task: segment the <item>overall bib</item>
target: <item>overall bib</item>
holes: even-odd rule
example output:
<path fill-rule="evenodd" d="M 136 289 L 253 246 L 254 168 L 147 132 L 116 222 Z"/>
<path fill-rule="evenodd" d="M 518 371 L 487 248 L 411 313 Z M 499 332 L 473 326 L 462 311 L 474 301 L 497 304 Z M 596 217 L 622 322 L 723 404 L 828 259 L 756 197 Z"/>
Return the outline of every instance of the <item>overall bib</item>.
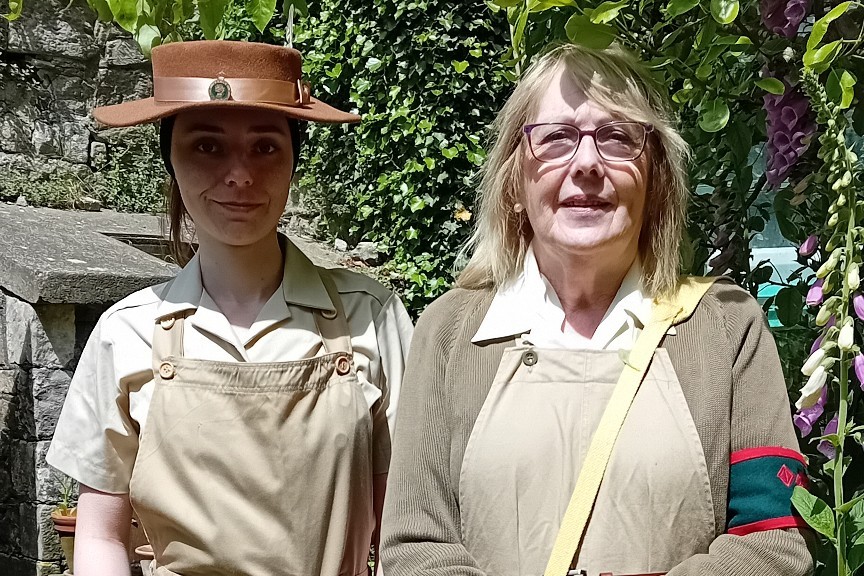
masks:
<path fill-rule="evenodd" d="M 241 363 L 202 361 L 183 357 L 183 316 L 164 318 L 155 327 L 153 346 L 155 386 L 130 485 L 130 499 L 154 550 L 157 576 L 226 576 L 231 575 L 354 576 L 368 573 L 367 559 L 375 520 L 372 505 L 372 425 L 369 409 L 354 367 L 347 322 L 332 280 L 320 271 L 337 312 L 314 311 L 325 352 L 324 356 L 283 363 Z"/>
<path fill-rule="evenodd" d="M 492 386 L 471 433 L 462 464 L 459 486 L 463 541 L 483 571 L 494 576 L 542 576 L 592 437 L 624 366 L 619 351 L 543 349 L 525 342 L 505 351 Z M 605 572 L 620 574 L 665 572 L 694 554 L 706 552 L 716 533 L 706 460 L 698 434 L 668 354 L 661 348 L 655 351 L 653 360 L 631 406 L 617 440 L 574 566 L 592 576 Z"/>

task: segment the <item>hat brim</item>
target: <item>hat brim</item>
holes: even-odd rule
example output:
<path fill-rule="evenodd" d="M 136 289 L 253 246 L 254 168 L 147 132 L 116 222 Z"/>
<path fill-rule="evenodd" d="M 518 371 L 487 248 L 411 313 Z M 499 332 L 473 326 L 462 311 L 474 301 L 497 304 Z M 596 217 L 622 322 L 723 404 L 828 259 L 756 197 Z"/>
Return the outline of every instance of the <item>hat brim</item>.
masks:
<path fill-rule="evenodd" d="M 277 104 L 228 100 L 224 101 L 176 102 L 156 102 L 153 97 L 108 106 L 97 107 L 92 110 L 93 117 L 101 124 L 110 127 L 126 127 L 155 122 L 161 119 L 186 111 L 210 108 L 231 108 L 264 110 L 278 112 L 294 119 L 327 123 L 355 123 L 360 121 L 360 116 L 342 111 L 313 98 L 306 104 L 298 106 L 290 106 Z"/>

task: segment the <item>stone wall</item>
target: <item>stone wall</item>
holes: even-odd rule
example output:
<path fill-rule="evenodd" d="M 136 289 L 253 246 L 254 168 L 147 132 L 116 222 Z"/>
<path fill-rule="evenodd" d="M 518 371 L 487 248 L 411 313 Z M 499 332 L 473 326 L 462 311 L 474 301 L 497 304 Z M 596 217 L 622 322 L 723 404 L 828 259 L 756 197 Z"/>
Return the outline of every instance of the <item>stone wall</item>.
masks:
<path fill-rule="evenodd" d="M 118 28 L 97 22 L 94 14 L 82 0 L 35 0 L 26 2 L 22 18 L 10 23 L 0 18 L 0 175 L 0 197 L 17 196 L 29 183 L 52 180 L 62 182 L 84 193 L 98 188 L 98 169 L 104 165 L 117 134 L 96 132 L 88 111 L 94 106 L 114 103 L 148 93 L 150 89 L 149 66 L 128 34 Z"/>

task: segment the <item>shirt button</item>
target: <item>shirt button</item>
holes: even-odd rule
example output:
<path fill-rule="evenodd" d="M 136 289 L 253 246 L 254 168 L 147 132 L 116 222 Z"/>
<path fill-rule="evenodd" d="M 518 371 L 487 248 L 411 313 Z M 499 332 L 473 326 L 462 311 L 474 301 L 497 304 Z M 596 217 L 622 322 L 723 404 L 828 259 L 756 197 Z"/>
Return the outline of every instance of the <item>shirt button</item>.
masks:
<path fill-rule="evenodd" d="M 350 372 L 351 364 L 349 357 L 345 355 L 340 355 L 336 360 L 336 370 L 339 375 L 345 375 Z"/>
<path fill-rule="evenodd" d="M 320 315 L 326 319 L 333 319 L 337 316 L 337 312 L 334 310 L 322 310 Z"/>
<path fill-rule="evenodd" d="M 173 326 L 175 322 L 175 318 L 174 317 L 171 317 L 163 319 L 160 322 L 161 327 L 166 330 L 170 330 Z"/>
<path fill-rule="evenodd" d="M 536 352 L 531 350 L 527 350 L 522 355 L 522 362 L 527 366 L 532 366 L 536 364 L 538 359 Z"/>
<path fill-rule="evenodd" d="M 164 362 L 160 364 L 159 370 L 160 376 L 164 379 L 172 379 L 175 374 L 175 369 L 173 364 L 169 362 Z"/>

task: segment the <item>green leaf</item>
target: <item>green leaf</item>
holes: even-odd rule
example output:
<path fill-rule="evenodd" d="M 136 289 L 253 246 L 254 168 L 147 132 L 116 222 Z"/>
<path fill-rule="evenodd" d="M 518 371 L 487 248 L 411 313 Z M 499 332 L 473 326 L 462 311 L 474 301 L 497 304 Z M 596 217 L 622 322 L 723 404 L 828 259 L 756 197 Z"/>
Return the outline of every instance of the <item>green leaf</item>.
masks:
<path fill-rule="evenodd" d="M 445 158 L 450 159 L 455 158 L 458 154 L 458 149 L 455 147 L 449 147 L 451 148 L 446 148 L 442 149 L 442 154 Z"/>
<path fill-rule="evenodd" d="M 847 562 L 849 574 L 855 574 L 860 567 L 864 564 L 864 531 L 854 539 L 851 545 L 847 545 Z"/>
<path fill-rule="evenodd" d="M 565 27 L 565 31 L 569 39 L 573 42 L 592 49 L 606 49 L 615 39 L 615 29 L 611 26 L 607 24 L 596 24 L 590 21 L 585 15 L 575 14 L 568 19 Z"/>
<path fill-rule="evenodd" d="M 753 126 L 738 119 L 730 128 L 727 132 L 729 146 L 734 158 L 736 164 L 746 166 L 747 161 L 752 147 L 753 133 Z M 752 168 L 751 171 L 750 169 L 752 179 Z"/>
<path fill-rule="evenodd" d="M 468 61 L 458 61 L 452 60 L 451 64 L 455 71 L 460 74 L 464 72 L 468 67 Z"/>
<path fill-rule="evenodd" d="M 783 287 L 777 294 L 775 298 L 776 311 L 778 320 L 785 326 L 794 326 L 801 320 L 804 301 L 800 291 L 792 287 Z"/>
<path fill-rule="evenodd" d="M 382 65 L 382 61 L 375 57 L 370 57 L 365 64 L 365 68 L 373 72 L 379 69 Z"/>
<path fill-rule="evenodd" d="M 107 0 L 115 21 L 125 30 L 131 33 L 135 32 L 137 25 L 138 17 L 137 0 Z"/>
<path fill-rule="evenodd" d="M 842 41 L 838 40 L 824 45 L 813 51 L 806 51 L 802 59 L 805 66 L 812 69 L 818 73 L 824 72 L 834 59 L 839 51 Z"/>
<path fill-rule="evenodd" d="M 521 0 L 490 0 L 490 4 L 502 9 L 511 8 L 509 7 L 514 7 L 522 3 Z"/>
<path fill-rule="evenodd" d="M 199 17 L 199 21 L 202 31 L 207 39 L 217 39 L 219 25 L 221 24 L 230 0 L 198 0 Z"/>
<path fill-rule="evenodd" d="M 699 121 L 699 125 L 702 130 L 709 133 L 714 133 L 720 131 L 727 125 L 730 116 L 730 112 L 726 102 L 721 99 L 716 99 L 702 105 Z"/>
<path fill-rule="evenodd" d="M 17 20 L 20 16 L 22 12 L 23 6 L 23 0 L 8 0 L 8 6 L 9 12 L 3 15 L 9 22 Z"/>
<path fill-rule="evenodd" d="M 107 0 L 87 0 L 90 7 L 97 15 L 99 19 L 104 22 L 111 22 L 113 19 L 113 14 Z"/>
<path fill-rule="evenodd" d="M 161 33 L 157 27 L 150 25 L 144 25 L 137 29 L 133 35 L 141 51 L 148 59 L 150 57 L 152 49 L 160 44 L 162 40 Z"/>
<path fill-rule="evenodd" d="M 778 95 L 782 95 L 785 91 L 785 86 L 782 81 L 776 78 L 764 78 L 755 82 L 756 86 L 771 94 Z"/>
<path fill-rule="evenodd" d="M 577 2 L 574 0 L 531 0 L 528 4 L 528 12 L 533 13 L 537 13 L 558 7 L 577 6 Z"/>
<path fill-rule="evenodd" d="M 837 104 L 841 110 L 849 108 L 854 97 L 854 87 L 856 83 L 856 77 L 845 69 L 833 69 L 829 75 L 826 85 L 826 89 L 829 99 Z"/>
<path fill-rule="evenodd" d="M 795 486 L 791 500 L 793 504 L 803 518 L 813 529 L 827 537 L 832 541 L 835 541 L 835 521 L 833 512 L 829 506 L 823 501 L 800 486 Z"/>
<path fill-rule="evenodd" d="M 824 16 L 815 22 L 811 30 L 811 33 L 807 41 L 807 52 L 811 52 L 819 45 L 827 31 L 829 24 L 844 14 L 853 2 L 847 1 L 838 5 L 831 10 Z"/>
<path fill-rule="evenodd" d="M 699 0 L 671 0 L 665 9 L 670 18 L 674 18 L 688 12 L 699 5 Z"/>
<path fill-rule="evenodd" d="M 297 14 L 304 17 L 308 17 L 308 6 L 306 0 L 284 0 L 283 8 L 283 12 L 287 18 L 288 10 L 289 6 L 293 6 Z"/>
<path fill-rule="evenodd" d="M 740 8 L 738 0 L 711 0 L 710 5 L 710 11 L 712 16 L 718 23 L 726 25 L 732 23 L 737 17 Z"/>
<path fill-rule="evenodd" d="M 246 4 L 246 10 L 256 28 L 261 32 L 263 32 L 272 19 L 276 9 L 276 0 L 249 0 Z"/>
<path fill-rule="evenodd" d="M 619 0 L 617 1 L 605 1 L 592 11 L 590 18 L 591 22 L 598 24 L 605 24 L 614 21 L 617 17 L 622 8 L 626 7 L 630 0 Z"/>

